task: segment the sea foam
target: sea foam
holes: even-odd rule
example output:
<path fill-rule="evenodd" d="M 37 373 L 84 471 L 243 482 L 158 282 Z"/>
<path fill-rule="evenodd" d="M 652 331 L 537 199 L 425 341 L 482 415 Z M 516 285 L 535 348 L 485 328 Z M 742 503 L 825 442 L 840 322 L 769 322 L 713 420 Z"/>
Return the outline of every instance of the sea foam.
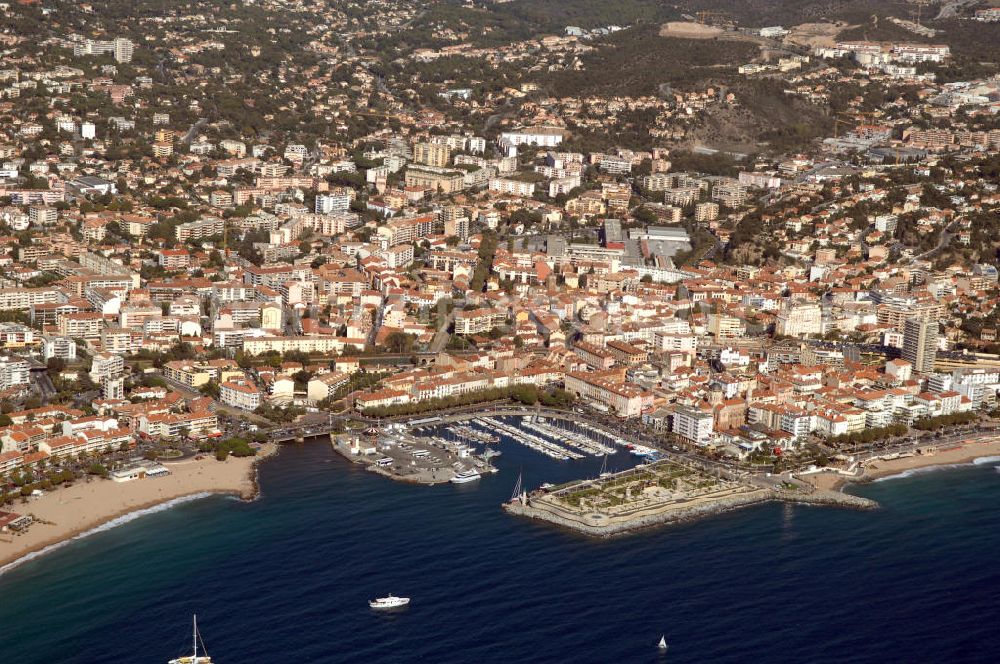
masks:
<path fill-rule="evenodd" d="M 215 495 L 210 492 L 201 492 L 172 499 L 156 505 L 124 514 L 99 525 L 36 551 L 31 552 L 5 565 L 0 568 L 0 576 L 23 564 L 59 549 L 74 541 L 83 539 L 95 534 L 107 531 L 145 516 L 170 509 L 178 505 Z"/>
<path fill-rule="evenodd" d="M 1000 456 L 989 456 L 985 457 L 977 457 L 970 462 L 929 466 L 905 470 L 897 474 L 889 475 L 872 480 L 874 483 L 906 478 L 938 471 L 966 467 L 1000 463 Z M 996 471 L 1000 472 L 1000 466 L 998 466 Z"/>

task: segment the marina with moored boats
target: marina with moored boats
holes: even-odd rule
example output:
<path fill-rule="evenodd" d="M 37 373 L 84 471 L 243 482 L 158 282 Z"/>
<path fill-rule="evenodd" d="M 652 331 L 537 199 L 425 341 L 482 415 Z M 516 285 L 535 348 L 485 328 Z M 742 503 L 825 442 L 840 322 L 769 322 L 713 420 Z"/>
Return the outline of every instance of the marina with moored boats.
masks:
<path fill-rule="evenodd" d="M 501 453 L 498 446 L 516 444 L 560 462 L 579 463 L 589 458 L 602 457 L 601 470 L 590 479 L 581 479 L 558 486 L 544 484 L 534 491 L 520 485 L 513 499 L 501 506 L 508 513 L 542 520 L 590 535 L 602 537 L 616 535 L 659 524 L 679 521 L 773 500 L 836 505 L 865 509 L 875 507 L 866 500 L 836 492 L 818 491 L 808 484 L 776 478 L 749 476 L 674 453 L 630 442 L 600 426 L 532 412 L 474 413 L 460 419 L 425 421 L 412 425 L 396 422 L 357 433 L 331 437 L 333 448 L 352 461 L 394 480 L 426 484 L 473 484 L 498 471 L 490 461 Z M 629 467 L 609 473 L 608 458 L 628 451 Z"/>

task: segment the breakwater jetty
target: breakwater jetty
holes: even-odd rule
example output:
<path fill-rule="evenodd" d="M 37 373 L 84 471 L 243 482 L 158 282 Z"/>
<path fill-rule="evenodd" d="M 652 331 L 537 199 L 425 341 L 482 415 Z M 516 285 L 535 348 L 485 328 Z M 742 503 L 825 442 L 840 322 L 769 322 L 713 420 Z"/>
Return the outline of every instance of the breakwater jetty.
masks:
<path fill-rule="evenodd" d="M 544 521 L 594 537 L 612 537 L 667 524 L 687 521 L 753 505 L 776 501 L 856 509 L 876 509 L 878 504 L 868 499 L 832 491 L 821 491 L 800 483 L 745 481 L 714 476 L 695 466 L 667 460 L 598 478 L 518 495 L 501 507 L 510 514 Z"/>

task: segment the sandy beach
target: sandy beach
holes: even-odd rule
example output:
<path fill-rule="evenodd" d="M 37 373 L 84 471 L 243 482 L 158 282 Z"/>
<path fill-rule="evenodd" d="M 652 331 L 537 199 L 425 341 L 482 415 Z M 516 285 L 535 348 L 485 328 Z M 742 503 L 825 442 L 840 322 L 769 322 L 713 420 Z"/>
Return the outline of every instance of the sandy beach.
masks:
<path fill-rule="evenodd" d="M 818 488 L 828 490 L 837 490 L 851 482 L 864 482 L 921 468 L 972 463 L 976 458 L 1000 456 L 1000 439 L 980 442 L 971 442 L 960 446 L 928 451 L 912 456 L 889 460 L 878 460 L 867 463 L 862 473 L 856 477 L 849 477 L 831 472 L 826 472 L 809 475 L 799 475 L 801 479 L 808 481 Z"/>
<path fill-rule="evenodd" d="M 201 494 L 220 493 L 237 495 L 245 499 L 253 499 L 257 494 L 256 463 L 274 452 L 278 446 L 271 444 L 265 446 L 256 457 L 230 458 L 221 463 L 209 454 L 198 460 L 193 459 L 163 464 L 171 470 L 170 476 L 143 479 L 122 483 L 103 479 L 79 480 L 70 487 L 56 490 L 22 503 L 20 499 L 4 509 L 33 516 L 36 522 L 22 534 L 0 533 L 0 569 L 30 553 L 44 549 L 127 514 L 150 508 L 172 500 Z"/>

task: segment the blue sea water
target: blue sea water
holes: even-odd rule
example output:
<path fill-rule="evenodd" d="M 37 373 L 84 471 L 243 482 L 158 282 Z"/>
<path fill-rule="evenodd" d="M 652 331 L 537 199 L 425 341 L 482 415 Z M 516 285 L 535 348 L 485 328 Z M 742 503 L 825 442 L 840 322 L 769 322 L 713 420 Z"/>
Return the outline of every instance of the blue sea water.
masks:
<path fill-rule="evenodd" d="M 546 662 L 995 662 L 999 651 L 1000 473 L 990 463 L 877 483 L 857 490 L 883 503 L 880 512 L 860 512 L 772 504 L 608 541 L 597 541 L 504 514 L 500 509 L 522 468 L 527 486 L 597 474 L 601 459 L 557 463 L 509 442 L 496 462 L 502 471 L 472 485 L 423 487 L 390 482 L 336 457 L 325 442 L 287 447 L 261 466 L 262 498 L 251 503 L 215 496 L 183 504 L 78 541 L 0 575 L 0 662 L 84 664 L 114 662 L 162 664 L 189 649 L 191 613 L 196 613 L 208 650 L 217 664 L 325 662 Z M 411 606 L 395 615 L 371 612 L 366 601 L 390 592 L 413 597 Z M 655 647 L 662 633 L 671 645 L 665 657 Z M 616 455 L 608 467 L 622 467 L 625 455 Z"/>

